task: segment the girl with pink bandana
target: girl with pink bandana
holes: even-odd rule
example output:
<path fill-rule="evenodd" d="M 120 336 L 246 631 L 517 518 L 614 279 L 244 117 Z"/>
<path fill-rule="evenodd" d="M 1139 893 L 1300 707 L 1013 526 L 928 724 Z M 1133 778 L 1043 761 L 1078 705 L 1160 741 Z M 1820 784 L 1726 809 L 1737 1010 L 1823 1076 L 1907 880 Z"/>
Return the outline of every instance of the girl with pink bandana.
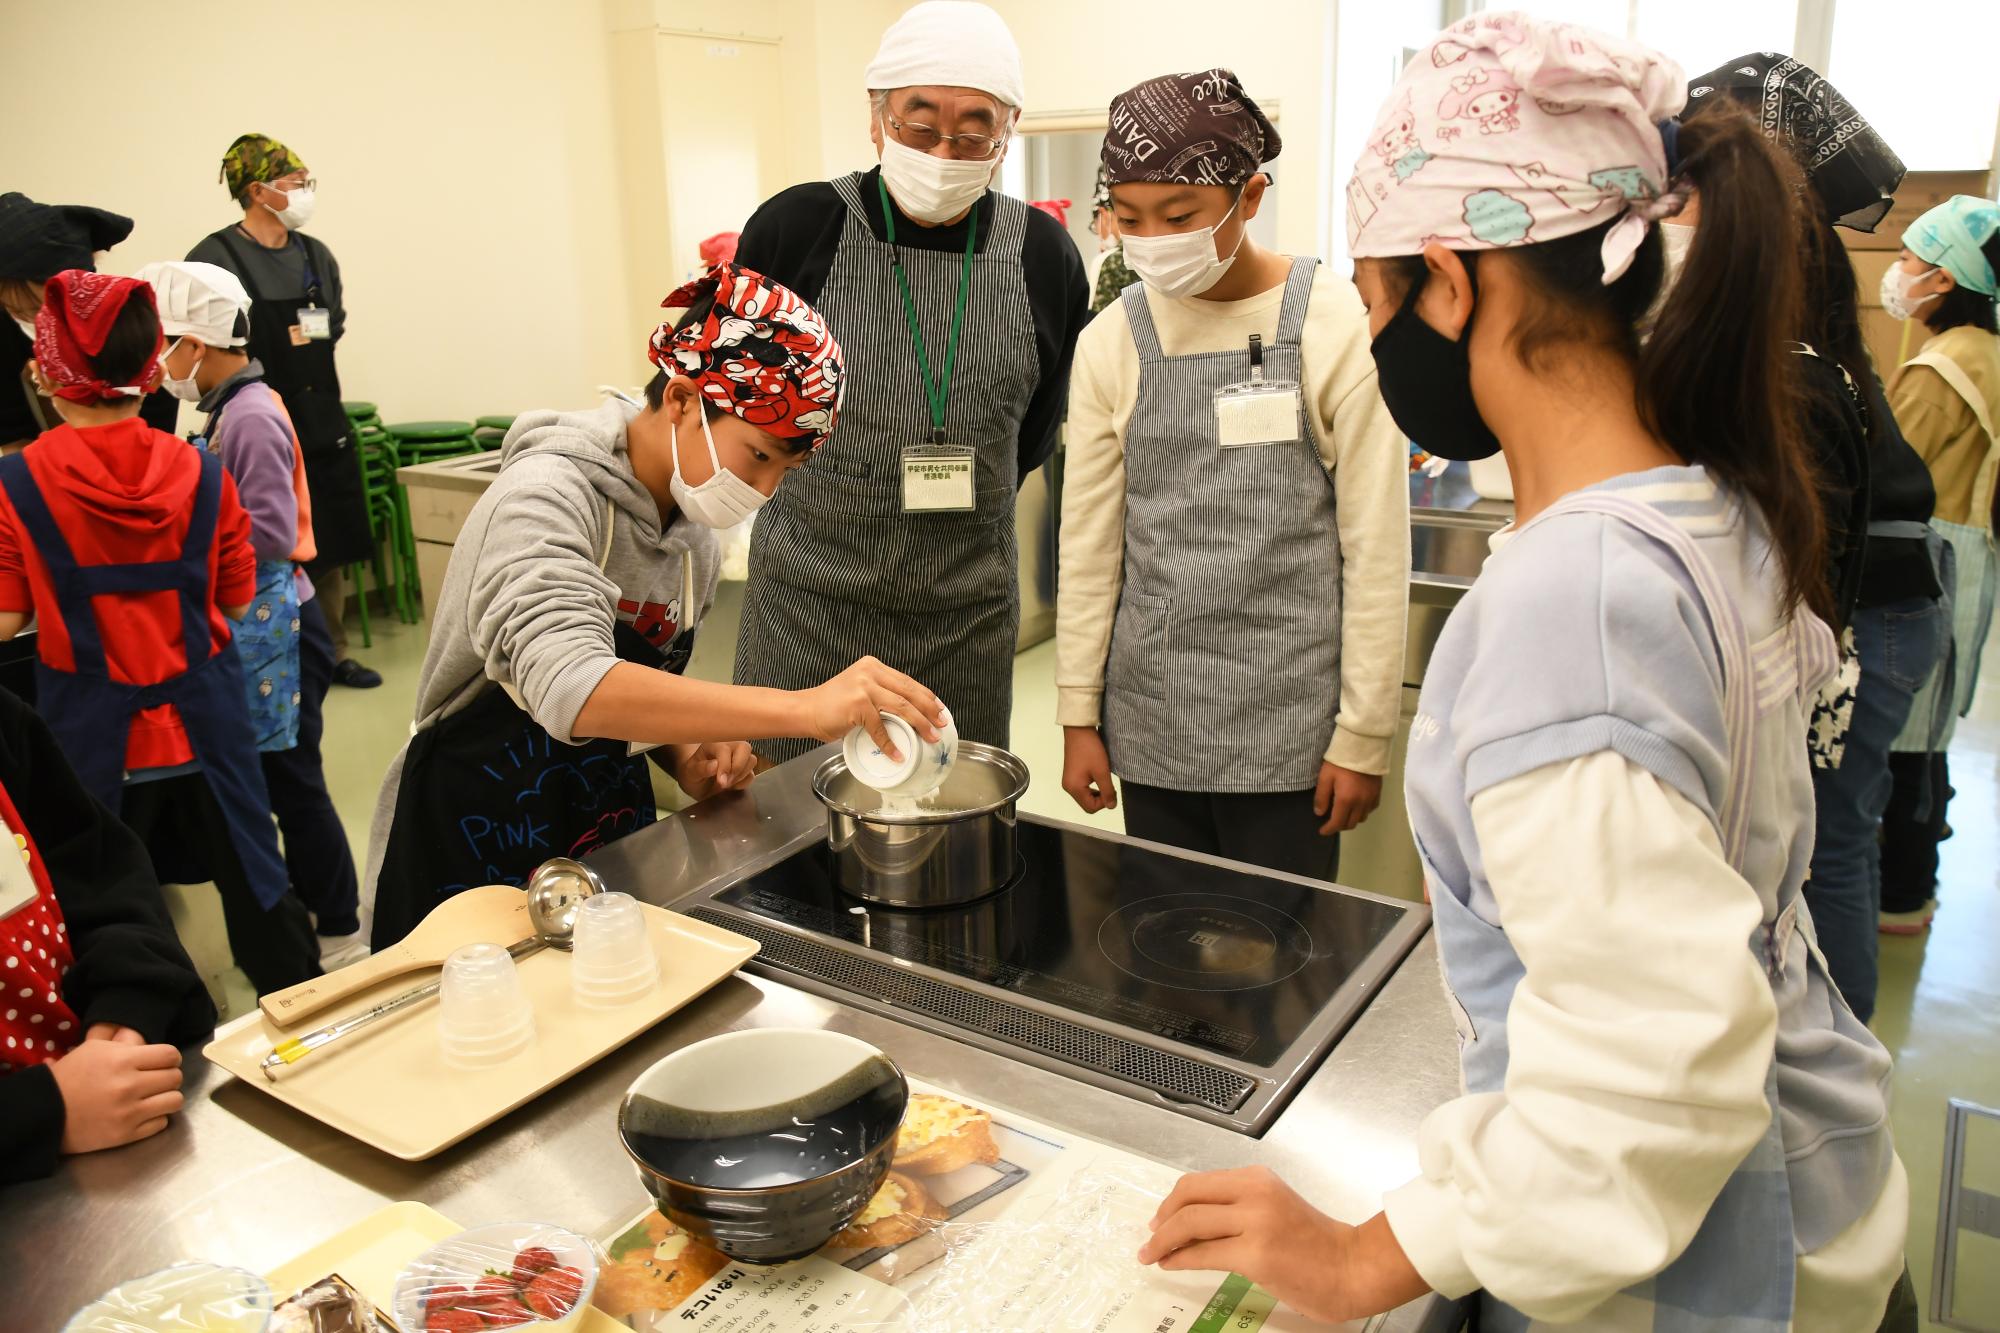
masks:
<path fill-rule="evenodd" d="M 1679 173 L 1670 175 L 1658 124 L 1682 109 L 1685 81 L 1671 61 L 1626 41 L 1517 14 L 1479 15 L 1456 25 L 1406 69 L 1375 136 L 1412 134 L 1427 159 L 1406 174 L 1371 148 L 1348 189 L 1350 238 L 1384 400 L 1413 443 L 1447 459 L 1506 455 L 1518 513 L 1435 647 L 1407 762 L 1406 785 L 1467 1092 L 1430 1114 L 1419 1137 L 1419 1173 L 1358 1228 L 1323 1215 L 1263 1168 L 1185 1177 L 1159 1211 L 1141 1261 L 1240 1272 L 1315 1319 L 1358 1319 L 1434 1291 L 1481 1298 L 1480 1328 L 1864 1333 L 1916 1327 L 1903 1261 L 1908 1187 L 1885 1121 L 1889 1057 L 1832 986 L 1802 896 L 1815 818 L 1804 736 L 1806 705 L 1837 659 L 1826 623 L 1825 544 L 1787 346 L 1800 298 L 1796 169 L 1734 108 L 1712 110 L 1679 128 Z M 1677 282 L 1657 306 L 1665 264 L 1656 228 L 1697 190 L 1704 223 Z M 1519 95 L 1469 113 L 1480 93 L 1512 88 Z"/>

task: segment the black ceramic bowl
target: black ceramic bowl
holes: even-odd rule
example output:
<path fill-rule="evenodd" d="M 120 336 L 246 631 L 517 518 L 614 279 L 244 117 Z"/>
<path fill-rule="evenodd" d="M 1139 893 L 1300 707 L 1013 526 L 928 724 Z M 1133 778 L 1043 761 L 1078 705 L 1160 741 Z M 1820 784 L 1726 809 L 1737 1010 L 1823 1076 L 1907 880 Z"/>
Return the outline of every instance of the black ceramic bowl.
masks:
<path fill-rule="evenodd" d="M 700 1041 L 660 1060 L 631 1084 L 618 1112 L 620 1139 L 663 1214 L 679 1227 L 740 1263 L 777 1264 L 811 1254 L 847 1225 L 870 1201 L 888 1171 L 908 1097 L 907 1082 L 892 1060 L 865 1042 L 841 1034 L 811 1029 L 752 1029 Z"/>

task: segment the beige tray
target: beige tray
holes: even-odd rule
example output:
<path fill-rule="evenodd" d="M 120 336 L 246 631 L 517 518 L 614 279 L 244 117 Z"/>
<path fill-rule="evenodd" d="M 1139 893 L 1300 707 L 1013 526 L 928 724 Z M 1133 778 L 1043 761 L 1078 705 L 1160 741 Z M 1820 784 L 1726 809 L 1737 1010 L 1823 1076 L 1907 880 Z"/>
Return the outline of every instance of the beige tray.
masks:
<path fill-rule="evenodd" d="M 405 1268 L 426 1249 L 466 1229 L 422 1204 L 408 1201 L 390 1205 L 265 1275 L 275 1299 L 281 1301 L 301 1289 L 332 1274 L 339 1274 L 384 1314 L 393 1316 L 392 1299 L 396 1281 Z M 629 1333 L 624 1325 L 592 1307 L 577 1325 L 574 1333 Z"/>
<path fill-rule="evenodd" d="M 331 1045 L 268 1080 L 258 1068 L 277 1041 L 300 1034 L 275 1027 L 260 1010 L 223 1026 L 203 1052 L 208 1059 L 254 1087 L 350 1136 L 407 1161 L 427 1159 L 566 1079 L 655 1024 L 726 978 L 758 951 L 754 940 L 650 905 L 644 907 L 663 973 L 652 994 L 614 1008 L 585 1008 L 570 995 L 568 954 L 546 949 L 519 960 L 519 973 L 536 1012 L 537 1038 L 524 1051 L 488 1069 L 463 1070 L 444 1065 L 436 1040 L 435 1003 L 423 1003 Z M 397 977 L 328 1009 L 317 1021 L 331 1024 L 425 980 L 422 973 Z"/>

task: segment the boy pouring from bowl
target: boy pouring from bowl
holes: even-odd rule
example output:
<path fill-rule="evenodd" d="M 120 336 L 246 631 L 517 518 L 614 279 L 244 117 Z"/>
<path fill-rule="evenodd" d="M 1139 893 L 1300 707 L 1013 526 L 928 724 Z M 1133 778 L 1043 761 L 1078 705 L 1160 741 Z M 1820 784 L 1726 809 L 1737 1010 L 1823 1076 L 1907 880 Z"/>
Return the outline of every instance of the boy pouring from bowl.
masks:
<path fill-rule="evenodd" d="M 615 400 L 589 412 L 527 412 L 508 433 L 499 474 L 466 520 L 440 591 L 411 740 L 391 766 L 377 804 L 368 875 L 375 949 L 397 942 L 446 896 L 475 885 L 519 882 L 551 855 L 581 856 L 655 819 L 645 750 L 696 800 L 748 784 L 755 770 L 747 739 L 807 735 L 830 741 L 859 725 L 887 747 L 881 712 L 897 713 L 928 741 L 944 718 L 938 698 L 914 680 L 867 657 L 821 686 L 793 692 L 684 678 L 700 613 L 712 602 L 721 558 L 714 531 L 746 521 L 832 432 L 846 375 L 841 353 L 820 315 L 785 287 L 726 263 L 663 302 L 686 312 L 651 335 L 648 355 L 657 368 L 641 407 Z"/>

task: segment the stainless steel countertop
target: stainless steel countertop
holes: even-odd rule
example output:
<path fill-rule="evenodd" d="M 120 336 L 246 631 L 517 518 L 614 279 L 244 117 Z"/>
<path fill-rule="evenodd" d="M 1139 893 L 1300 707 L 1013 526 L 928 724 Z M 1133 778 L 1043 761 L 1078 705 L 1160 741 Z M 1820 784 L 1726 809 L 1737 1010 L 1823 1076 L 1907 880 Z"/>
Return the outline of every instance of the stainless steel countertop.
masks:
<path fill-rule="evenodd" d="M 1187 1170 L 1266 1164 L 1335 1216 L 1358 1222 L 1376 1211 L 1383 1193 L 1416 1173 L 1415 1134 L 1424 1114 L 1458 1090 L 1456 1048 L 1427 935 L 1266 1135 L 1258 1140 L 774 983 L 740 974 L 585 1072 L 428 1162 L 404 1164 L 236 1082 L 192 1052 L 187 1063 L 187 1109 L 162 1135 L 125 1149 L 66 1160 L 52 1178 L 7 1188 L 0 1198 L 0 1268 L 10 1276 L 0 1326 L 54 1330 L 78 1306 L 121 1280 L 191 1257 L 267 1271 L 394 1200 L 417 1199 L 466 1226 L 529 1216 L 596 1234 L 640 1211 L 648 1201 L 614 1134 L 615 1108 L 624 1089 L 649 1063 L 693 1040 L 750 1026 L 824 1026 L 873 1042 L 916 1078 Z M 823 813 L 809 790 L 815 754 L 761 776 L 749 791 L 704 803 L 604 850 L 594 861 L 613 886 L 658 904 L 672 903 L 716 875 L 737 875 L 773 859 Z M 1447 1304 L 1431 1299 L 1394 1312 L 1379 1327 L 1401 1333 L 1450 1327 Z"/>
<path fill-rule="evenodd" d="M 1512 520 L 1515 508 L 1511 501 L 1489 500 L 1479 496 L 1472 486 L 1469 465 L 1463 462 L 1451 462 L 1440 477 L 1432 478 L 1418 471 L 1410 474 L 1410 503 L 1413 520 L 1420 522 L 1446 516 L 1467 516 L 1485 520 L 1494 529 Z"/>

